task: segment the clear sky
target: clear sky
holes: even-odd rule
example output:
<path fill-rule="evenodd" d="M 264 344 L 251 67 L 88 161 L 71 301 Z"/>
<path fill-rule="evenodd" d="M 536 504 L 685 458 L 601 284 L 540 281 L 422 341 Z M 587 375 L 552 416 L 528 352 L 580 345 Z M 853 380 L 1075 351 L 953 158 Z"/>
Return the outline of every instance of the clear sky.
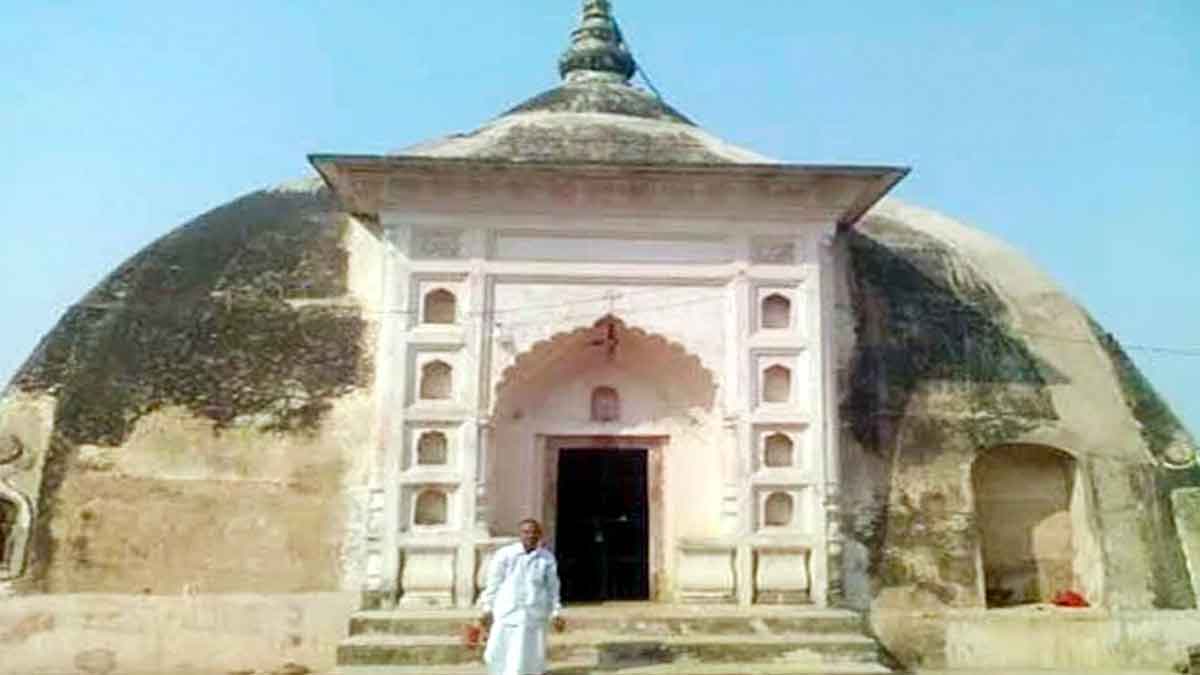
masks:
<path fill-rule="evenodd" d="M 617 0 L 614 7 L 637 57 L 667 100 L 717 135 L 765 154 L 794 162 L 905 164 L 915 169 L 894 194 L 975 224 L 1027 252 L 1126 344 L 1176 348 L 1177 353 L 1135 349 L 1130 352 L 1192 430 L 1200 429 L 1200 287 L 1194 275 L 1200 252 L 1200 1 L 1027 0 L 816 1 Z M 186 1 L 0 0 L 0 270 L 0 380 L 6 381 L 66 308 L 124 259 L 183 221 L 249 190 L 307 175 L 309 152 L 383 152 L 446 133 L 470 129 L 557 81 L 555 62 L 578 15 L 579 0 L 484 1 L 246 0 Z"/>

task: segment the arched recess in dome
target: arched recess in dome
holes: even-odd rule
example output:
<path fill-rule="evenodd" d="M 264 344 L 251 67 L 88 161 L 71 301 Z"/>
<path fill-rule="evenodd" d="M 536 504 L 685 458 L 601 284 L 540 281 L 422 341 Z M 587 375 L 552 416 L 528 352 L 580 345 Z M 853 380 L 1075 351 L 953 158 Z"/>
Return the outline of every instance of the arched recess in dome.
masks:
<path fill-rule="evenodd" d="M 1051 602 L 1060 593 L 1067 591 L 1080 592 L 1090 603 L 1099 604 L 1103 576 L 1098 573 L 1100 551 L 1091 529 L 1086 477 L 1080 474 L 1075 457 L 1063 449 L 1037 444 L 1007 444 L 987 448 L 978 453 L 971 469 L 974 510 L 979 533 L 979 555 L 987 608 Z"/>
<path fill-rule="evenodd" d="M 689 352 L 683 345 L 637 327 L 631 327 L 618 317 L 610 314 L 602 317 L 590 325 L 559 333 L 537 343 L 516 357 L 511 365 L 504 370 L 495 388 L 493 415 L 520 414 L 519 402 L 586 370 L 606 364 L 626 367 L 638 363 L 654 363 L 654 372 L 642 373 L 644 378 L 669 380 L 676 386 L 665 390 L 673 405 L 681 411 L 691 407 L 711 409 L 716 400 L 717 379 L 712 371 L 704 365 L 699 357 Z M 636 411 L 621 410 L 623 418 L 636 419 Z M 590 411 L 591 400 L 586 401 Z"/>
<path fill-rule="evenodd" d="M 25 556 L 32 520 L 32 509 L 27 498 L 0 481 L 0 580 L 16 578 L 23 573 Z"/>

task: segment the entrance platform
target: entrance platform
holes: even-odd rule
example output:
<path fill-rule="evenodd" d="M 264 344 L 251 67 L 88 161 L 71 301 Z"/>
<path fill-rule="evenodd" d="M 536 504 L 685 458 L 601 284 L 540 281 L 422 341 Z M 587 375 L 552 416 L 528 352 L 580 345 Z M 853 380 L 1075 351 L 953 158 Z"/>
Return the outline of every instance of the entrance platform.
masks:
<path fill-rule="evenodd" d="M 618 673 L 622 675 L 739 675 L 746 672 L 767 675 L 867 675 L 893 672 L 877 642 L 867 634 L 862 616 L 851 611 L 797 608 L 670 605 L 643 603 L 619 603 L 566 608 L 567 632 L 551 635 L 548 648 L 552 674 Z M 338 647 L 338 675 L 372 675 L 418 673 L 429 675 L 477 675 L 485 672 L 480 662 L 482 648 L 465 647 L 461 638 L 464 627 L 476 619 L 477 611 L 362 611 L 351 617 L 350 636 Z"/>

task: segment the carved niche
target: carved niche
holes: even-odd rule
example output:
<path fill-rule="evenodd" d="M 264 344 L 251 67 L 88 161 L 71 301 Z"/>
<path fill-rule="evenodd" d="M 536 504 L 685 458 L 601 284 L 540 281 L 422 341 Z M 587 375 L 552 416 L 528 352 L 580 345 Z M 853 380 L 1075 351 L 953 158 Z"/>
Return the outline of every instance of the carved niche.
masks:
<path fill-rule="evenodd" d="M 762 398 L 764 403 L 780 404 L 787 403 L 791 401 L 792 376 L 791 371 L 783 366 L 776 365 L 766 369 L 763 373 Z"/>
<path fill-rule="evenodd" d="M 792 525 L 795 507 L 793 498 L 789 494 L 781 492 L 774 492 L 765 499 L 763 521 L 766 527 L 786 527 Z"/>
<path fill-rule="evenodd" d="M 455 324 L 457 317 L 457 300 L 453 293 L 445 289 L 438 288 L 425 295 L 422 321 L 427 324 Z"/>
<path fill-rule="evenodd" d="M 591 421 L 596 422 L 614 422 L 620 420 L 620 401 L 619 394 L 615 388 L 604 386 L 600 386 L 593 391 L 591 401 Z"/>
<path fill-rule="evenodd" d="M 420 493 L 416 500 L 414 510 L 414 524 L 418 526 L 432 526 L 445 525 L 448 521 L 448 498 L 444 492 L 434 489 L 428 489 Z"/>
<path fill-rule="evenodd" d="M 446 435 L 439 431 L 426 431 L 420 435 L 417 448 L 417 464 L 427 466 L 448 464 L 448 440 Z"/>
<path fill-rule="evenodd" d="M 762 300 L 761 308 L 761 328 L 772 330 L 788 329 L 792 323 L 792 315 L 791 300 L 779 293 L 773 293 Z"/>
<path fill-rule="evenodd" d="M 764 465 L 769 468 L 780 468 L 794 466 L 794 444 L 790 437 L 782 433 L 775 433 L 765 437 L 763 459 Z"/>
<path fill-rule="evenodd" d="M 453 371 L 450 365 L 440 361 L 434 361 L 422 366 L 419 394 L 421 400 L 447 400 L 453 397 Z"/>

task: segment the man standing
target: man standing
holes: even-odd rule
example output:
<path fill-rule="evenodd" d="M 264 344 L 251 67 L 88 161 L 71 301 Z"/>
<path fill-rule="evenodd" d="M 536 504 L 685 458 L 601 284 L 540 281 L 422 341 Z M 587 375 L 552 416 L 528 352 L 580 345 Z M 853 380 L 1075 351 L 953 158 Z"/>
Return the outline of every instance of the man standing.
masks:
<path fill-rule="evenodd" d="M 563 630 L 566 622 L 561 617 L 560 583 L 554 556 L 540 546 L 542 531 L 540 522 L 527 518 L 519 524 L 520 541 L 498 550 L 489 565 L 485 590 L 481 599 L 483 614 L 480 622 L 491 629 L 484 657 L 490 675 L 542 675 L 546 669 L 546 627 L 551 622 L 557 632 Z"/>

